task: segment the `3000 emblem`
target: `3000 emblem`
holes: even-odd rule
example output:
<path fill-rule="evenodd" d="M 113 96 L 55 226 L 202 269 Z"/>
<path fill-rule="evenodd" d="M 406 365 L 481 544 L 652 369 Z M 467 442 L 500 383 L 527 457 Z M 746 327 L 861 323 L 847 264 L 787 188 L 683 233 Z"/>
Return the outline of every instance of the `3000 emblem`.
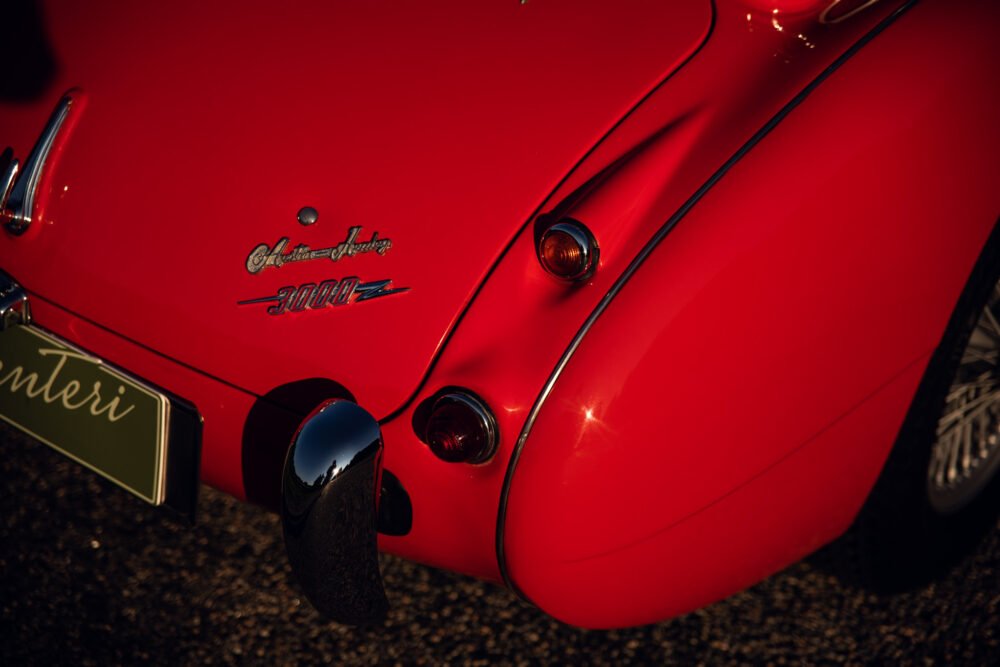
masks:
<path fill-rule="evenodd" d="M 364 301 L 409 290 L 410 288 L 388 288 L 392 280 L 382 280 L 363 283 L 355 276 L 341 279 L 329 279 L 318 284 L 308 283 L 297 286 L 286 286 L 279 289 L 275 295 L 240 301 L 237 305 L 245 305 L 263 303 L 273 303 L 265 311 L 271 315 L 279 315 L 290 312 L 298 312 L 308 309 L 319 309 L 331 306 L 342 306 L 351 303 Z"/>

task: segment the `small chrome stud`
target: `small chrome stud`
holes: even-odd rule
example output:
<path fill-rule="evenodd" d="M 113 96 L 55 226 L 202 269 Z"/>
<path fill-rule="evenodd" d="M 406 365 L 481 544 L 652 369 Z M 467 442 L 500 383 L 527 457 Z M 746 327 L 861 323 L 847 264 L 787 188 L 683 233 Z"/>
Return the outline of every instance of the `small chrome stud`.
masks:
<path fill-rule="evenodd" d="M 318 212 L 314 207 L 307 206 L 300 209 L 297 214 L 297 219 L 300 224 L 307 226 L 317 223 L 318 218 Z"/>

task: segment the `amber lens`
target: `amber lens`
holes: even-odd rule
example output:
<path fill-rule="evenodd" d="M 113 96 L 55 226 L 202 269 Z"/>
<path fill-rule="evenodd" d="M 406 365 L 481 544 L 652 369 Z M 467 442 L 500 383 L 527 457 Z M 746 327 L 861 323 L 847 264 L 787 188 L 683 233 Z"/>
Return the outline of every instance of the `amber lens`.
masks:
<path fill-rule="evenodd" d="M 481 415 L 469 403 L 445 397 L 436 403 L 426 425 L 424 440 L 433 452 L 444 461 L 453 462 L 473 462 L 480 461 L 492 453 L 493 439 Z"/>
<path fill-rule="evenodd" d="M 540 257 L 545 269 L 556 276 L 568 279 L 574 279 L 585 272 L 587 259 L 585 250 L 574 236 L 561 230 L 549 230 L 541 242 Z"/>

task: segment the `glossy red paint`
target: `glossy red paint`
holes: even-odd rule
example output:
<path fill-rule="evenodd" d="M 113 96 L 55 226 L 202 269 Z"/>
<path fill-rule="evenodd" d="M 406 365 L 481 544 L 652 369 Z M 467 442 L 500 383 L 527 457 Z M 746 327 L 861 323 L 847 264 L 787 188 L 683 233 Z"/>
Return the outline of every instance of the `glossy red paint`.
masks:
<path fill-rule="evenodd" d="M 622 549 L 593 554 L 588 558 L 560 560 L 556 565 L 550 553 L 537 563 L 523 563 L 521 548 L 512 549 L 512 573 L 518 583 L 524 585 L 533 602 L 562 621 L 588 627 L 613 627 L 642 624 L 677 615 L 727 596 L 806 556 L 846 529 L 854 518 L 856 506 L 843 500 L 867 494 L 883 461 L 883 445 L 893 439 L 918 381 L 924 357 L 788 457 L 685 519 Z M 674 490 L 693 488 L 693 480 L 665 468 L 655 487 L 673 496 Z M 654 515 L 652 508 L 634 507 L 617 517 L 633 525 Z M 617 503 L 614 493 L 626 485 L 605 482 L 591 493 Z M 633 485 L 648 481 L 640 473 L 649 466 L 636 465 L 632 472 Z M 547 497 L 538 497 L 534 505 L 539 508 Z M 829 483 L 817 488 L 817 479 Z M 526 546 L 517 535 L 518 547 Z M 543 576 L 556 574 L 545 582 Z"/>
<path fill-rule="evenodd" d="M 798 38 L 770 25 L 771 13 L 752 13 L 749 25 L 745 5 L 718 3 L 714 32 L 698 54 L 617 127 L 566 180 L 542 207 L 542 214 L 566 212 L 583 221 L 595 233 L 601 248 L 601 267 L 584 285 L 568 285 L 545 274 L 538 266 L 533 228 L 523 230 L 474 300 L 418 394 L 418 402 L 446 386 L 468 386 L 494 408 L 500 428 L 499 452 L 492 462 L 471 468 L 442 465 L 413 435 L 409 423 L 412 408 L 385 424 L 387 468 L 403 476 L 415 507 L 427 508 L 415 514 L 412 532 L 404 538 L 383 537 L 381 543 L 388 550 L 441 567 L 489 578 L 499 578 L 495 553 L 497 510 L 510 457 L 532 406 L 556 364 L 588 316 L 656 230 L 758 130 L 814 78 L 896 6 L 878 5 L 855 21 L 832 26 L 815 25 L 820 5 L 815 5 L 812 20 L 817 46 L 808 49 Z"/>
<path fill-rule="evenodd" d="M 936 347 L 969 273 L 997 218 L 995 191 L 1000 132 L 991 119 L 997 104 L 990 30 L 975 30 L 977 9 L 971 4 L 918 6 L 834 74 L 726 174 L 659 245 L 588 332 L 542 407 L 514 473 L 504 531 L 510 577 L 528 598 L 562 620 L 588 627 L 643 623 L 691 609 L 752 583 L 841 534 L 860 507 L 886 458 L 930 352 Z M 934 49 L 922 47 L 930 33 L 941 35 Z M 964 122 L 951 123 L 958 105 Z"/>
<path fill-rule="evenodd" d="M 91 98 L 52 177 L 45 217 L 28 238 L 0 237 L 4 268 L 31 290 L 134 341 L 256 394 L 308 377 L 330 377 L 348 388 L 376 415 L 389 414 L 411 395 L 454 320 L 508 242 L 571 167 L 620 117 L 696 48 L 708 32 L 711 14 L 708 0 L 675 7 L 647 2 L 449 2 L 305 3 L 288 12 L 268 2 L 115 6 L 53 1 L 46 6 L 47 30 L 59 64 L 59 77 L 45 101 L 0 115 L 2 137 L 26 155 L 61 91 L 78 85 Z M 235 307 L 238 301 L 275 295 L 280 288 L 354 276 L 366 281 L 389 279 L 410 291 L 362 304 L 268 317 L 265 303 Z M 376 232 L 393 243 L 383 257 L 373 252 L 334 262 L 318 259 L 250 273 L 244 268 L 252 248 L 284 238 L 319 249 L 345 241 L 352 226 L 361 226 L 359 242 Z M 295 223 L 296 211 L 306 204 L 319 209 L 319 222 L 307 228 Z M 61 270 L 41 273 L 33 268 L 43 259 Z M 397 323 L 420 321 L 402 334 Z"/>
<path fill-rule="evenodd" d="M 511 457 L 534 403 L 581 326 L 655 232 L 778 111 L 902 2 L 819 2 L 573 3 L 316 4 L 293 19 L 263 3 L 231 12 L 217 6 L 124 7 L 95 18 L 84 5 L 53 3 L 45 13 L 62 68 L 44 103 L 0 107 L 0 137 L 25 155 L 59 92 L 82 86 L 89 102 L 52 172 L 42 224 L 21 240 L 0 234 L 0 266 L 32 290 L 38 324 L 195 403 L 205 420 L 202 479 L 242 498 L 241 444 L 247 416 L 257 398 L 284 382 L 322 376 L 341 382 L 383 423 L 385 467 L 399 477 L 414 503 L 413 528 L 405 537 L 380 536 L 381 548 L 441 567 L 498 580 L 498 513 Z M 514 469 L 500 543 L 512 582 L 547 612 L 579 625 L 610 626 L 652 621 L 722 597 L 796 559 L 843 531 L 871 486 L 973 258 L 995 218 L 997 130 L 988 113 L 997 106 L 987 26 L 997 24 L 996 8 L 971 2 L 922 2 L 839 70 L 741 161 L 669 234 L 597 321 L 549 394 Z M 482 465 L 450 465 L 437 459 L 412 431 L 414 406 L 446 386 L 467 386 L 494 408 L 501 434 L 498 454 Z M 288 285 L 350 275 L 394 281 L 412 291 L 344 309 L 268 317 L 261 306 L 235 306 Z M 570 286 L 543 273 L 534 252 L 537 214 L 580 218 L 601 246 L 601 266 L 587 283 Z M 352 224 L 394 242 L 388 253 L 294 264 L 249 275 L 243 267 L 252 247 L 286 236 L 316 248 L 341 242 Z M 304 203 L 319 208 L 320 222 L 303 228 L 293 218 Z"/>

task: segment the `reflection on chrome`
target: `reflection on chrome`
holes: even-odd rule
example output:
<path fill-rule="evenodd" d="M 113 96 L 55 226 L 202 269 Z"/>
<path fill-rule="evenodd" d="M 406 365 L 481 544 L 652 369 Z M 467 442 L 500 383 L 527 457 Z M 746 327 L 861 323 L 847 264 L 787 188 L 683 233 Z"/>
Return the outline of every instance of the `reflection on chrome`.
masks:
<path fill-rule="evenodd" d="M 830 4 L 820 13 L 819 18 L 820 23 L 827 24 L 836 24 L 844 21 L 867 9 L 878 2 L 880 0 L 866 0 L 853 9 L 848 9 L 842 14 L 831 16 L 832 10 L 841 3 L 842 0 L 832 0 Z"/>
<path fill-rule="evenodd" d="M 34 211 L 36 194 L 47 161 L 74 101 L 72 95 L 67 94 L 60 101 L 23 166 L 19 169 L 21 173 L 5 195 L 6 199 L 3 206 L 2 215 L 6 229 L 14 235 L 22 235 L 31 224 Z M 15 172 L 5 176 L 6 190 L 18 169 L 14 161 Z"/>
<path fill-rule="evenodd" d="M 293 571 L 306 596 L 319 611 L 337 622 L 361 625 L 382 622 L 388 608 L 380 574 L 377 550 L 377 492 L 382 470 L 382 439 L 378 422 L 366 411 L 352 402 L 335 399 L 323 403 L 302 424 L 287 455 L 283 478 L 281 515 L 286 548 Z"/>

